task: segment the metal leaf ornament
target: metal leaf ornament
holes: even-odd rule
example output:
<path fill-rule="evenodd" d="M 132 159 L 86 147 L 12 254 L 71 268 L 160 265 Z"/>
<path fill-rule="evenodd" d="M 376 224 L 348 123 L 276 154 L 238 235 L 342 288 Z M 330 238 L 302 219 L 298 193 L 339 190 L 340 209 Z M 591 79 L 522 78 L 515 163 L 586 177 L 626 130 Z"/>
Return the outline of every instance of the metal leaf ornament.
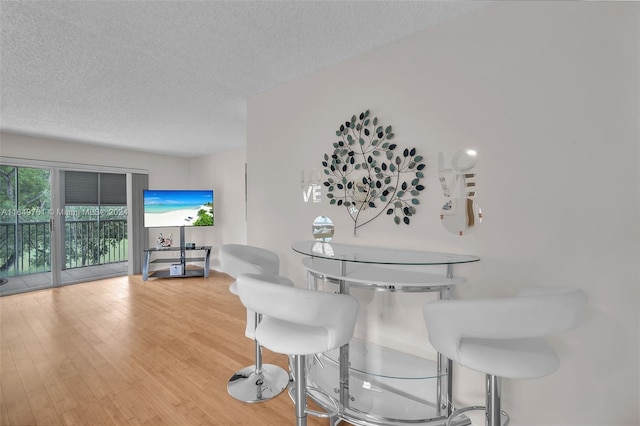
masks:
<path fill-rule="evenodd" d="M 425 167 L 422 156 L 416 154 L 416 148 L 402 149 L 392 142 L 394 135 L 392 126 L 382 126 L 377 117 L 371 118 L 369 109 L 343 123 L 336 132 L 339 140 L 333 143 L 333 154 L 325 154 L 322 162 L 326 179 L 323 184 L 326 188 L 326 195 L 332 205 L 344 206 L 354 222 L 354 236 L 360 227 L 365 225 L 384 213 L 392 217 L 395 223 L 409 225 L 419 203 L 418 195 L 426 188 L 420 182 L 424 177 L 423 171 Z"/>

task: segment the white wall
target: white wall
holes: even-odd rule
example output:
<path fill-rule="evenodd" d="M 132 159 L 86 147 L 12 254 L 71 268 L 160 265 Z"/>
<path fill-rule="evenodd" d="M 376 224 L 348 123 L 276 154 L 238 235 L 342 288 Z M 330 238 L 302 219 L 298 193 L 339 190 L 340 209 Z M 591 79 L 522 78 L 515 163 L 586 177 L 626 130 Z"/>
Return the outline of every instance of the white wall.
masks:
<path fill-rule="evenodd" d="M 252 98 L 248 106 L 248 243 L 273 249 L 282 257 L 282 272 L 299 281 L 305 277 L 298 256 L 289 249 L 293 241 L 310 239 L 312 218 L 325 213 L 336 222 L 336 242 L 475 254 L 482 258 L 481 263 L 456 268 L 455 272 L 469 280 L 458 292 L 461 298 L 513 294 L 524 287 L 569 285 L 584 288 L 590 297 L 589 316 L 583 327 L 552 339 L 563 362 L 558 373 L 538 380 L 504 382 L 504 407 L 511 412 L 513 425 L 579 425 L 636 426 L 640 423 L 639 402 L 640 275 L 639 184 L 639 3 L 631 2 L 502 2 Z M 352 223 L 343 209 L 327 204 L 303 204 L 300 186 L 300 171 L 319 168 L 323 153 L 331 153 L 338 125 L 366 108 L 395 130 L 397 144 L 415 148 L 427 158 L 426 189 L 411 226 L 397 226 L 385 216 L 362 228 L 354 239 L 351 234 Z M 479 151 L 477 201 L 483 209 L 485 220 L 475 233 L 461 238 L 445 231 L 437 217 L 444 200 L 437 179 L 436 155 L 440 150 L 450 155 L 467 146 Z M 398 333 L 414 345 L 427 344 L 423 329 L 416 324 L 424 298 L 375 297 L 381 317 L 411 331 L 412 336 Z M 463 404 L 481 403 L 482 377 L 465 369 L 459 369 L 455 398 Z"/>
<path fill-rule="evenodd" d="M 37 137 L 1 132 L 0 137 L 0 156 L 63 163 L 72 163 L 96 166 L 115 167 L 144 170 L 149 170 L 149 186 L 156 187 L 179 188 L 188 184 L 187 166 L 189 159 L 160 155 L 155 155 L 141 152 L 109 148 L 95 145 Z"/>
<path fill-rule="evenodd" d="M 231 150 L 203 157 L 192 159 L 190 165 L 190 180 L 194 188 L 204 185 L 208 188 L 213 188 L 215 192 L 215 202 L 213 234 L 206 240 L 207 245 L 213 245 L 211 268 L 220 268 L 217 256 L 217 251 L 222 244 L 229 243 L 245 244 L 247 236 L 247 224 L 245 216 L 245 178 L 246 148 Z M 194 241 L 204 243 L 206 241 Z"/>

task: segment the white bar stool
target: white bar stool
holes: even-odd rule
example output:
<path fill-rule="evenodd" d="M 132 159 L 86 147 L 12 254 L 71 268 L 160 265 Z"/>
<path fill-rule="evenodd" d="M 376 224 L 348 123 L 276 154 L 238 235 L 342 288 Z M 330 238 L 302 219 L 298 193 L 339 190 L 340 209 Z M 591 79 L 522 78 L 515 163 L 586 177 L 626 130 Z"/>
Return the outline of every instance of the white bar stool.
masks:
<path fill-rule="evenodd" d="M 287 386 L 289 382 L 289 375 L 287 371 L 276 365 L 262 363 L 262 348 L 254 336 L 255 328 L 261 319 L 259 314 L 248 310 L 245 336 L 255 341 L 255 364 L 244 368 L 234 373 L 229 380 L 227 386 L 228 393 L 237 400 L 249 403 L 266 401 L 280 394 Z M 279 272 L 279 258 L 277 254 L 268 250 L 253 246 L 234 244 L 222 245 L 219 254 L 222 271 L 235 278 L 244 273 L 264 274 L 277 277 Z M 281 285 L 293 287 L 293 282 L 287 278 L 279 277 L 279 284 Z M 237 283 L 233 282 L 230 287 L 230 291 L 237 295 Z"/>
<path fill-rule="evenodd" d="M 437 351 L 461 365 L 486 374 L 486 406 L 465 407 L 455 411 L 448 419 L 449 426 L 458 415 L 471 410 L 485 410 L 486 426 L 499 426 L 508 424 L 509 417 L 501 408 L 501 378 L 522 379 L 543 377 L 554 372 L 559 368 L 560 362 L 555 350 L 544 340 L 545 336 L 565 332 L 579 325 L 584 319 L 588 295 L 583 290 L 571 288 L 529 288 L 511 298 L 503 298 L 472 300 L 449 299 L 430 302 L 425 305 L 423 312 L 429 335 L 429 340 Z"/>
<path fill-rule="evenodd" d="M 286 287 L 279 284 L 279 277 L 251 274 L 244 274 L 237 277 L 238 290 L 241 301 L 247 308 L 263 315 L 263 319 L 256 328 L 255 333 L 256 340 L 271 351 L 293 356 L 295 385 L 294 398 L 297 426 L 307 426 L 307 413 L 316 413 L 307 409 L 306 364 L 306 356 L 330 351 L 348 343 L 353 336 L 359 306 L 357 300 L 350 295 L 330 293 L 300 288 Z"/>

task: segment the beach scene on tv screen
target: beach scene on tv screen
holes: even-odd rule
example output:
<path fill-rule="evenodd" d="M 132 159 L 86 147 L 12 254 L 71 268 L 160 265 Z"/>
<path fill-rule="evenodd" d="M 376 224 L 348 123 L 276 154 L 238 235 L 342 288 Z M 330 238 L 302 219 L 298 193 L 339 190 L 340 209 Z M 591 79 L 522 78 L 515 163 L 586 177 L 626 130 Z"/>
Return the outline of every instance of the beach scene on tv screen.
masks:
<path fill-rule="evenodd" d="M 148 190 L 144 192 L 144 227 L 208 226 L 213 226 L 213 214 L 214 200 L 213 191 L 209 190 Z"/>

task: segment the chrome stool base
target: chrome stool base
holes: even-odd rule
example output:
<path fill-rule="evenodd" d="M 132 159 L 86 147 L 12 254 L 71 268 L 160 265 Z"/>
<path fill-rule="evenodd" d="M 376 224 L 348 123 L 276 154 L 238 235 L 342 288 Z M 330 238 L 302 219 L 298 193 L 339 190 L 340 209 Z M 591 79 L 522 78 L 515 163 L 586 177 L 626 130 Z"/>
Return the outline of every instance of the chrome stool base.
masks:
<path fill-rule="evenodd" d="M 286 389 L 289 382 L 289 375 L 287 371 L 278 366 L 271 364 L 263 364 L 260 370 L 256 372 L 256 366 L 251 366 L 247 367 L 233 374 L 229 380 L 227 385 L 227 389 L 230 396 L 240 401 L 248 403 L 260 402 L 269 400 L 278 395 Z"/>

